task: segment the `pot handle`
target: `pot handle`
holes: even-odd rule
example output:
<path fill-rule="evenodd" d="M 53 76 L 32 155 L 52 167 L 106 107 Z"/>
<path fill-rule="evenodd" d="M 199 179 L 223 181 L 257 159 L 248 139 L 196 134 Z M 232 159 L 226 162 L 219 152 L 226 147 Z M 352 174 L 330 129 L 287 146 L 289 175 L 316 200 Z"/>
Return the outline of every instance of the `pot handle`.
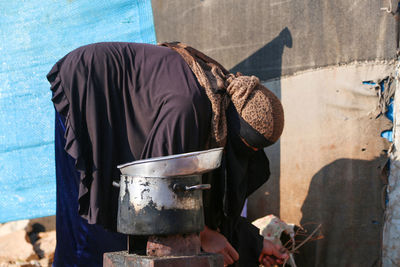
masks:
<path fill-rule="evenodd" d="M 173 186 L 173 190 L 176 191 L 187 191 L 202 190 L 206 190 L 211 188 L 211 185 L 209 184 L 200 184 L 191 186 L 187 186 L 180 184 L 174 184 Z"/>

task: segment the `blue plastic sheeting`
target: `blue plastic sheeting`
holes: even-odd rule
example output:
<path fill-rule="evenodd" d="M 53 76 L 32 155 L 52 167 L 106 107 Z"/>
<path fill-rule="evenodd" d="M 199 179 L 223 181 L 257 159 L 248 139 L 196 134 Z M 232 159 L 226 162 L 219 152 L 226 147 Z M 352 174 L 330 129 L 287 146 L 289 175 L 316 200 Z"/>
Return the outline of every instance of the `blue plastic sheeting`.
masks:
<path fill-rule="evenodd" d="M 54 113 L 49 86 L 45 76 L 55 62 L 71 50 L 86 44 L 105 41 L 120 41 L 156 43 L 150 0 L 78 1 L 68 0 L 64 1 L 44 0 L 16 1 L 0 0 L 0 23 L 1 27 L 0 38 L 0 222 L 51 215 L 55 214 L 55 198 L 54 127 Z"/>
<path fill-rule="evenodd" d="M 393 122 L 393 99 L 391 99 L 390 102 L 389 106 L 387 108 L 387 112 L 385 114 L 386 117 Z M 389 142 L 393 142 L 393 130 L 386 130 L 388 131 L 383 131 L 381 134 L 382 137 L 386 138 Z M 383 85 L 382 86 L 383 88 Z"/>
<path fill-rule="evenodd" d="M 385 112 L 385 116 L 390 120 L 393 122 L 394 102 L 393 98 L 391 98 L 388 106 L 387 107 L 387 111 Z M 381 137 L 386 138 L 389 142 L 393 142 L 393 130 L 387 130 L 382 132 L 381 133 Z M 369 81 L 364 81 L 363 84 L 372 85 L 376 85 L 376 83 Z M 390 173 L 390 160 L 389 158 L 387 166 L 386 165 L 388 174 Z M 381 82 L 380 84 L 382 93 L 385 89 L 384 84 L 384 82 Z M 387 193 L 385 196 L 385 204 L 388 204 L 389 199 Z M 399 6 L 400 8 L 400 4 L 399 2 Z"/>
<path fill-rule="evenodd" d="M 394 141 L 393 140 L 393 131 L 391 130 L 386 130 L 388 131 L 384 131 L 381 133 L 381 137 L 385 138 L 390 142 Z"/>
<path fill-rule="evenodd" d="M 387 107 L 387 111 L 385 112 L 385 116 L 390 120 L 393 122 L 393 98 L 391 98 L 390 101 L 389 105 Z M 390 142 L 394 141 L 393 140 L 393 131 L 391 130 L 386 130 L 381 133 L 381 137 L 385 138 Z M 369 81 L 364 81 L 363 84 L 370 85 L 376 85 L 376 83 Z M 384 82 L 381 82 L 380 84 L 382 93 L 385 89 L 384 86 Z"/>
<path fill-rule="evenodd" d="M 385 114 L 386 117 L 393 122 L 393 98 L 391 98 L 390 101 L 389 105 L 387 106 L 387 110 Z M 388 141 L 393 142 L 393 130 L 386 130 L 388 131 L 383 131 L 381 134 L 381 136 L 387 139 Z M 384 85 L 382 82 L 381 85 L 382 91 L 385 90 Z"/>

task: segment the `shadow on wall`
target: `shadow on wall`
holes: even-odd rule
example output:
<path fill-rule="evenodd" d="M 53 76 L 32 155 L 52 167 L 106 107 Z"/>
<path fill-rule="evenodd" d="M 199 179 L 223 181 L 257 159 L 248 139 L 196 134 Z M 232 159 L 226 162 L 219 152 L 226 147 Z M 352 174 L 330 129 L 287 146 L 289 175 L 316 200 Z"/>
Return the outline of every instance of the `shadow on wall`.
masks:
<path fill-rule="evenodd" d="M 295 261 L 300 266 L 379 266 L 381 246 L 381 232 L 383 223 L 382 192 L 383 185 L 382 174 L 382 169 L 387 159 L 384 155 L 371 161 L 348 159 L 339 159 L 324 167 L 314 175 L 311 181 L 308 193 L 301 210 L 302 214 L 301 223 L 310 233 L 318 224 L 322 224 L 322 231 L 323 239 L 307 243 L 301 250 Z"/>
<path fill-rule="evenodd" d="M 229 71 L 233 73 L 240 72 L 246 75 L 256 75 L 262 82 L 280 77 L 282 73 L 282 60 L 285 47 L 291 48 L 293 44 L 290 30 L 286 26 L 275 38 L 253 54 L 238 64 Z M 267 155 L 270 160 L 271 174 L 270 180 L 260 188 L 252 196 L 249 201 L 248 208 L 248 218 L 251 220 L 270 214 L 280 215 L 280 185 L 279 181 L 280 173 L 280 144 L 279 142 L 267 149 Z M 270 89 L 276 94 L 278 98 L 281 98 L 281 85 L 279 79 Z"/>
<path fill-rule="evenodd" d="M 284 49 L 285 47 L 292 48 L 292 38 L 290 30 L 286 26 L 280 33 L 277 37 L 243 61 L 238 64 L 229 71 L 234 72 L 240 72 L 246 75 L 254 75 L 258 77 L 262 81 L 266 81 L 271 79 L 280 77 L 282 72 L 282 60 Z"/>

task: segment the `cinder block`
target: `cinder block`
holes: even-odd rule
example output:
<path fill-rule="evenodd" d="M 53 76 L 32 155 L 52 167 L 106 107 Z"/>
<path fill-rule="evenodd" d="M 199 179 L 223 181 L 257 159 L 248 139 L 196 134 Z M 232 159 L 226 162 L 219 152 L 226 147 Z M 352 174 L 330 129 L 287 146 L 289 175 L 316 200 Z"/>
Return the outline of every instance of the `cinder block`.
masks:
<path fill-rule="evenodd" d="M 103 267 L 223 267 L 223 256 L 219 254 L 202 253 L 198 255 L 194 256 L 174 256 L 162 257 L 142 256 L 134 254 L 129 254 L 125 251 L 120 252 L 115 252 L 105 253 L 103 259 Z"/>

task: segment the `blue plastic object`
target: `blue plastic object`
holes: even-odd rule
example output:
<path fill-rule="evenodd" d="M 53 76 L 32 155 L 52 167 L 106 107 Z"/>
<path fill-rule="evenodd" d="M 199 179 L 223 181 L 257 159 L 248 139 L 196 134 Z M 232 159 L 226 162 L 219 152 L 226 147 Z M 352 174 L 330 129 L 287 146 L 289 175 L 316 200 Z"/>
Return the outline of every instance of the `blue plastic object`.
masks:
<path fill-rule="evenodd" d="M 393 122 L 393 100 L 392 97 L 385 113 L 385 116 L 390 120 Z M 383 131 L 381 134 L 381 136 L 385 138 L 389 141 L 391 142 L 393 141 L 392 137 L 393 131 L 391 130 L 386 130 L 388 131 Z M 375 85 L 377 84 L 371 81 L 364 81 L 363 84 L 368 85 Z M 380 84 L 382 93 L 385 89 L 384 84 L 382 81 Z"/>
<path fill-rule="evenodd" d="M 46 76 L 53 64 L 71 50 L 86 44 L 105 41 L 121 41 L 155 43 L 156 39 L 150 0 L 78 1 L 71 0 L 61 1 L 46 0 L 16 1 L 0 0 L 0 23 L 1 27 L 0 38 L 0 222 L 51 215 L 55 214 L 56 200 L 54 149 L 54 111 L 51 100 L 51 94 Z"/>

